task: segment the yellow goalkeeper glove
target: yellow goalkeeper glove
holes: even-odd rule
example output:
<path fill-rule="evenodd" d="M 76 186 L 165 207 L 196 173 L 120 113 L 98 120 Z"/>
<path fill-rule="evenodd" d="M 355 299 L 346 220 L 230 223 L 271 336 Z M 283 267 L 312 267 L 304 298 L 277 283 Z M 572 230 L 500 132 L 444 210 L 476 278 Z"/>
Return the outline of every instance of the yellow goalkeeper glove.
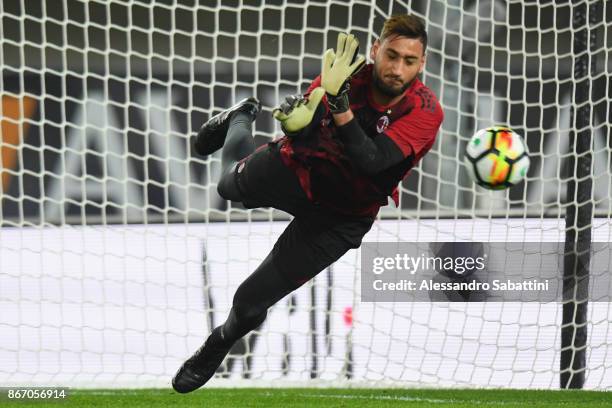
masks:
<path fill-rule="evenodd" d="M 325 89 L 330 109 L 332 113 L 341 113 L 349 110 L 348 92 L 350 85 L 349 80 L 365 64 L 365 57 L 358 54 L 359 50 L 359 42 L 355 36 L 351 34 L 341 33 L 338 35 L 336 51 L 329 49 L 324 54 L 321 78 L 321 85 Z"/>
<path fill-rule="evenodd" d="M 286 136 L 295 137 L 307 132 L 311 125 L 316 125 L 322 118 L 324 114 L 324 106 L 320 104 L 322 98 L 325 93 L 324 88 L 318 87 L 312 91 L 307 99 L 301 95 L 293 95 L 286 97 L 286 101 L 280 105 L 280 107 L 273 110 L 273 117 L 277 120 L 281 122 L 281 127 Z"/>

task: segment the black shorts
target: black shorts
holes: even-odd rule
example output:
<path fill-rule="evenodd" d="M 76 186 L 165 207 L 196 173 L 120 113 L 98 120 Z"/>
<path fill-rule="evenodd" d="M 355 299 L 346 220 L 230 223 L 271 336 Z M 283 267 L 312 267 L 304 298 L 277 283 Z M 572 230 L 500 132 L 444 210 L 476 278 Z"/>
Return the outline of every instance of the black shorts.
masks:
<path fill-rule="evenodd" d="M 365 234 L 372 228 L 374 217 L 352 216 L 340 214 L 310 201 L 303 190 L 295 173 L 282 162 L 279 150 L 280 146 L 276 143 L 268 143 L 237 164 L 234 170 L 234 177 L 244 205 L 248 208 L 263 207 L 273 207 L 289 213 L 295 217 L 280 236 L 272 251 L 273 261 L 275 265 L 294 287 L 298 287 L 315 276 L 342 256 L 350 249 L 359 247 Z"/>

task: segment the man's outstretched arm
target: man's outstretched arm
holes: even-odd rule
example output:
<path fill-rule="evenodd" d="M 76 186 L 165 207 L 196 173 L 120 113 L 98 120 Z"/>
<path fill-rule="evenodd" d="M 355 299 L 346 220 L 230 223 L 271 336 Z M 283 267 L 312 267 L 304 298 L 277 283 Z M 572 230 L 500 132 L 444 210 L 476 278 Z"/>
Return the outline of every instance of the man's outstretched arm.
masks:
<path fill-rule="evenodd" d="M 329 107 L 338 131 L 338 136 L 344 144 L 346 152 L 355 166 L 362 172 L 370 175 L 375 174 L 401 162 L 405 157 L 404 152 L 387 136 L 381 133 L 372 139 L 367 136 L 355 118 L 349 104 L 348 93 L 350 86 L 350 78 L 364 65 L 365 57 L 358 55 L 359 43 L 356 37 L 342 33 L 338 37 L 337 51 L 327 50 L 324 56 L 321 78 L 321 86 L 325 89 Z"/>

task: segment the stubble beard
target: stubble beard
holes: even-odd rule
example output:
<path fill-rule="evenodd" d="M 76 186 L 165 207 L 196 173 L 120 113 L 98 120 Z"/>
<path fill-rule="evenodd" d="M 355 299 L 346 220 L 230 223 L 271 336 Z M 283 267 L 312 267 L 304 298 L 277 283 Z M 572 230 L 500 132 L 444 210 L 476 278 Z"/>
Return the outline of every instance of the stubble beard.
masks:
<path fill-rule="evenodd" d="M 375 66 L 372 71 L 373 73 L 373 84 L 379 92 L 386 96 L 393 98 L 403 94 L 411 85 L 416 77 L 416 76 L 409 81 L 405 83 L 399 88 L 390 86 L 383 81 L 379 76 Z"/>

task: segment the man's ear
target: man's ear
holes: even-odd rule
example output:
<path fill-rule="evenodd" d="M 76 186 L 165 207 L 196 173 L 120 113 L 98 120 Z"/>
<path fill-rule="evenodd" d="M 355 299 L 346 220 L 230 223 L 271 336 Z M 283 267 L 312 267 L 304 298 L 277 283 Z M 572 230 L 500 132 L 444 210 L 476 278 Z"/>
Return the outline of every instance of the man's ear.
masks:
<path fill-rule="evenodd" d="M 380 47 L 380 42 L 377 38 L 377 40 L 375 40 L 370 50 L 370 58 L 371 60 L 375 60 L 377 54 Z"/>
<path fill-rule="evenodd" d="M 419 70 L 419 74 L 422 74 L 424 70 L 424 68 L 426 61 L 426 55 L 424 54 L 421 59 L 420 64 Z"/>

